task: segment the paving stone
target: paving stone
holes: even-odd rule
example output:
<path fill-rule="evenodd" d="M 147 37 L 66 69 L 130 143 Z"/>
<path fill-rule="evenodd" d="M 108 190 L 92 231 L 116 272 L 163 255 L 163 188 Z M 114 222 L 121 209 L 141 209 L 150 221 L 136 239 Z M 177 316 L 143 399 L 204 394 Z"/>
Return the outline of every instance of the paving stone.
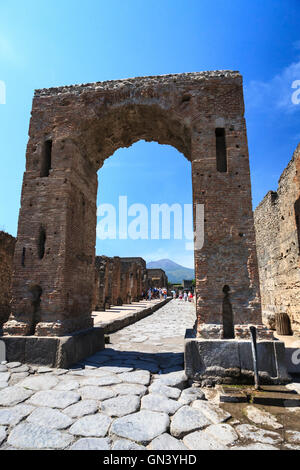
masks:
<path fill-rule="evenodd" d="M 7 372 L 7 370 L 8 370 L 6 365 L 4 365 L 0 364 L 0 372 L 2 373 L 3 372 Z M 1 378 L 1 373 L 0 376 Z"/>
<path fill-rule="evenodd" d="M 34 423 L 49 429 L 65 429 L 73 424 L 73 420 L 70 417 L 55 409 L 44 407 L 37 408 L 28 416 L 27 421 L 28 422 Z"/>
<path fill-rule="evenodd" d="M 135 412 L 139 409 L 140 405 L 140 398 L 135 395 L 120 395 L 120 396 L 106 400 L 101 403 L 101 410 L 110 416 L 121 417 Z"/>
<path fill-rule="evenodd" d="M 40 391 L 34 394 L 27 403 L 32 404 L 38 406 L 63 409 L 79 401 L 81 396 L 78 393 L 71 391 L 46 390 L 48 391 Z"/>
<path fill-rule="evenodd" d="M 73 376 L 92 377 L 103 377 L 110 376 L 113 374 L 112 372 L 107 370 L 93 369 L 85 369 L 81 370 L 72 370 L 67 374 L 71 374 Z"/>
<path fill-rule="evenodd" d="M 141 397 L 142 396 L 147 392 L 147 388 L 143 385 L 139 384 L 123 383 L 119 384 L 118 384 L 111 387 L 114 392 L 118 395 L 136 395 Z"/>
<path fill-rule="evenodd" d="M 21 449 L 31 449 L 35 450 L 42 449 L 64 449 L 73 441 L 73 437 L 66 433 L 51 429 L 46 428 L 33 423 L 24 422 L 17 425 L 11 432 L 8 438 L 8 443 L 14 447 Z"/>
<path fill-rule="evenodd" d="M 224 445 L 228 445 L 232 444 L 239 439 L 239 437 L 233 427 L 228 424 L 224 423 L 219 423 L 221 424 L 215 424 L 207 427 L 204 432 L 208 434 L 218 441 L 222 444 Z"/>
<path fill-rule="evenodd" d="M 91 400 L 82 400 L 64 409 L 63 412 L 72 418 L 78 418 L 87 415 L 93 414 L 97 412 L 99 408 L 98 403 L 97 401 Z"/>
<path fill-rule="evenodd" d="M 172 415 L 183 405 L 178 402 L 174 400 L 169 398 L 165 395 L 162 395 L 154 393 L 149 393 L 151 394 L 146 395 L 142 398 L 141 405 L 141 409 L 145 409 L 149 410 L 154 411 L 164 412 L 170 415 Z"/>
<path fill-rule="evenodd" d="M 135 337 L 130 340 L 134 343 L 142 343 L 148 340 L 148 336 L 138 336 L 140 337 Z"/>
<path fill-rule="evenodd" d="M 118 384 L 122 382 L 122 380 L 116 375 L 106 375 L 108 376 L 100 377 L 90 377 L 83 379 L 82 384 L 82 386 L 90 385 L 99 386 L 106 386 Z"/>
<path fill-rule="evenodd" d="M 55 369 L 53 372 L 53 374 L 58 376 L 63 375 L 68 373 L 70 371 L 67 369 Z"/>
<path fill-rule="evenodd" d="M 18 373 L 12 374 L 10 380 L 10 385 L 19 385 L 20 380 L 24 379 L 30 375 L 29 372 L 20 372 Z"/>
<path fill-rule="evenodd" d="M 282 424 L 278 422 L 276 417 L 270 413 L 263 410 L 254 406 L 247 406 L 244 410 L 245 413 L 248 419 L 257 424 L 269 427 L 273 429 L 279 429 L 284 428 Z"/>
<path fill-rule="evenodd" d="M 179 400 L 180 403 L 187 404 L 187 405 L 198 399 L 199 400 L 203 400 L 205 399 L 205 395 L 203 391 L 199 388 L 195 387 L 189 387 L 191 388 L 184 389 L 181 393 Z"/>
<path fill-rule="evenodd" d="M 148 385 L 150 381 L 150 375 L 149 371 L 135 371 L 133 372 L 123 373 L 119 375 L 120 379 L 124 382 L 129 383 L 135 383 L 144 385 Z"/>
<path fill-rule="evenodd" d="M 37 368 L 37 372 L 41 374 L 50 373 L 52 372 L 53 374 L 54 370 L 54 369 L 44 366 L 41 366 Z"/>
<path fill-rule="evenodd" d="M 4 388 L 8 387 L 8 382 L 0 381 L 0 390 Z"/>
<path fill-rule="evenodd" d="M 106 415 L 102 413 L 97 413 L 97 414 L 85 416 L 79 419 L 73 424 L 69 430 L 70 433 L 79 436 L 104 437 L 107 433 L 112 420 Z"/>
<path fill-rule="evenodd" d="M 276 445 L 282 442 L 283 440 L 282 436 L 279 433 L 272 431 L 261 429 L 255 426 L 246 424 L 243 424 L 236 426 L 235 430 L 236 430 L 240 437 L 240 438 L 256 442 L 259 442 L 263 444 L 267 444 Z"/>
<path fill-rule="evenodd" d="M 11 369 L 11 373 L 13 374 L 27 372 L 29 371 L 29 367 L 26 365 L 22 365 L 18 367 L 16 367 Z"/>
<path fill-rule="evenodd" d="M 59 382 L 54 388 L 54 390 L 69 391 L 78 389 L 80 387 L 80 383 L 78 381 L 74 380 L 67 380 L 67 379 Z"/>
<path fill-rule="evenodd" d="M 155 381 L 150 385 L 149 390 L 150 393 L 156 393 L 158 394 L 167 396 L 169 398 L 178 399 L 181 393 L 180 389 L 179 389 L 175 387 L 170 387 L 166 385 L 162 384 L 157 381 Z"/>
<path fill-rule="evenodd" d="M 69 449 L 70 450 L 110 450 L 111 448 L 111 442 L 109 438 L 82 438 L 75 442 Z"/>
<path fill-rule="evenodd" d="M 17 425 L 22 419 L 30 414 L 35 408 L 32 406 L 25 404 L 19 404 L 12 407 L 6 408 L 0 408 L 0 425 L 6 425 L 10 426 Z"/>
<path fill-rule="evenodd" d="M 9 379 L 11 375 L 11 373 L 9 372 L 0 372 L 0 382 L 7 382 Z"/>
<path fill-rule="evenodd" d="M 22 365 L 20 362 L 8 362 L 7 364 L 6 362 L 6 367 L 9 367 L 7 368 L 12 369 L 18 367 Z"/>
<path fill-rule="evenodd" d="M 112 450 L 146 450 L 146 447 L 143 446 L 129 440 L 125 439 L 119 439 L 115 441 L 112 446 Z"/>
<path fill-rule="evenodd" d="M 217 405 L 203 400 L 197 400 L 192 403 L 192 407 L 201 411 L 207 418 L 210 421 L 214 424 L 218 424 L 219 423 L 224 422 L 230 418 L 231 418 L 231 414 L 226 411 L 222 409 Z"/>
<path fill-rule="evenodd" d="M 116 396 L 116 393 L 112 388 L 108 387 L 86 386 L 85 386 L 78 389 L 78 394 L 79 392 L 83 400 L 85 399 L 100 400 L 100 401 L 108 399 L 113 397 Z"/>
<path fill-rule="evenodd" d="M 6 438 L 7 434 L 6 432 L 6 428 L 4 426 L 0 426 L 0 446 Z"/>
<path fill-rule="evenodd" d="M 172 419 L 170 429 L 171 434 L 175 437 L 180 438 L 184 436 L 184 435 L 193 431 L 202 429 L 213 423 L 199 410 L 191 408 L 190 406 L 184 405 L 176 412 Z"/>
<path fill-rule="evenodd" d="M 187 383 L 187 378 L 184 371 L 176 371 L 178 372 L 173 372 L 166 374 L 161 374 L 158 380 L 159 383 L 165 385 L 173 387 L 176 387 L 182 390 L 186 385 Z"/>
<path fill-rule="evenodd" d="M 10 386 L 0 390 L 0 406 L 12 406 L 22 402 L 29 398 L 34 393 L 30 390 L 28 390 L 18 386 Z"/>
<path fill-rule="evenodd" d="M 286 431 L 285 436 L 286 434 L 286 439 L 290 442 L 294 444 L 300 444 L 300 432 L 298 431 Z M 1 420 L 0 423 L 1 425 Z"/>
<path fill-rule="evenodd" d="M 183 371 L 184 359 L 184 355 L 182 354 L 176 354 L 175 358 L 173 353 L 167 353 L 169 354 L 158 355 L 157 358 L 159 365 L 163 368 L 171 367 L 181 365 Z"/>
<path fill-rule="evenodd" d="M 34 376 L 30 376 L 26 378 L 19 383 L 19 386 L 21 386 L 28 389 L 36 391 L 48 390 L 56 386 L 59 382 L 58 378 L 51 375 L 45 374 L 47 375 L 37 376 L 39 375 Z"/>
<path fill-rule="evenodd" d="M 296 391 L 299 395 L 300 393 L 300 383 L 289 383 L 291 384 L 287 384 L 286 387 L 287 389 Z"/>
<path fill-rule="evenodd" d="M 258 443 L 254 443 L 256 444 L 250 444 L 243 446 L 236 446 L 231 449 L 232 450 L 239 450 L 237 451 L 246 450 L 246 451 L 253 450 L 280 450 L 274 446 L 266 444 Z"/>
<path fill-rule="evenodd" d="M 300 450 L 300 446 L 295 445 L 291 444 L 285 444 L 284 447 L 285 449 L 290 450 Z"/>
<path fill-rule="evenodd" d="M 202 431 L 197 431 L 187 435 L 183 438 L 183 442 L 186 447 L 191 450 L 225 450 L 226 447 L 209 434 Z"/>
<path fill-rule="evenodd" d="M 125 367 L 119 366 L 110 365 L 107 365 L 99 367 L 99 371 L 106 372 L 114 373 L 116 374 L 127 373 L 133 371 L 133 368 L 124 366 Z"/>
<path fill-rule="evenodd" d="M 135 368 L 133 369 L 142 370 L 147 370 L 152 373 L 157 373 L 159 370 L 159 366 L 155 363 L 148 362 L 144 361 L 138 361 L 134 362 L 130 361 L 130 365 Z"/>
<path fill-rule="evenodd" d="M 169 434 L 165 433 L 157 437 L 148 445 L 148 449 L 153 450 L 187 450 L 187 447 L 180 441 Z"/>
<path fill-rule="evenodd" d="M 159 435 L 167 431 L 169 424 L 169 416 L 165 413 L 161 413 L 144 410 L 130 415 L 115 419 L 111 427 L 111 434 L 132 440 L 142 444 L 147 444 Z"/>

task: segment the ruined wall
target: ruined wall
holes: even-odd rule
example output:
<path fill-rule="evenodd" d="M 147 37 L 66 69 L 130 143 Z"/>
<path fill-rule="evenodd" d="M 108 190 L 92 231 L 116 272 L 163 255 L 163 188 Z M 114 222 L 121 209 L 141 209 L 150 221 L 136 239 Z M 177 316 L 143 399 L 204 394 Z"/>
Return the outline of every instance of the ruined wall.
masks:
<path fill-rule="evenodd" d="M 0 329 L 4 322 L 8 319 L 10 311 L 11 295 L 11 283 L 13 263 L 13 259 L 16 240 L 15 238 L 7 233 L 0 231 Z"/>
<path fill-rule="evenodd" d="M 145 291 L 147 282 L 146 271 L 146 262 L 141 258 L 124 258 L 116 257 L 96 256 L 95 263 L 95 280 L 93 300 L 93 310 L 102 310 L 112 305 L 120 305 L 140 300 L 142 292 Z"/>
<path fill-rule="evenodd" d="M 291 160 L 279 179 L 278 188 L 276 192 L 269 191 L 256 209 L 254 215 L 259 271 L 262 307 L 264 321 L 268 323 L 275 313 L 284 312 L 290 316 L 292 330 L 300 334 L 300 272 L 299 268 L 300 254 L 300 209 L 299 205 L 300 189 L 300 146 L 299 144 Z"/>

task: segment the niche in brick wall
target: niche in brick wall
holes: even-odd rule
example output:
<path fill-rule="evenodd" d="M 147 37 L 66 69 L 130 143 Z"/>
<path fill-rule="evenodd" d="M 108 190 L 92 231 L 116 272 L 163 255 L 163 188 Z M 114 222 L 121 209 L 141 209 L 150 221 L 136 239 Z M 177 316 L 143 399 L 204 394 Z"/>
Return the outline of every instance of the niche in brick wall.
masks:
<path fill-rule="evenodd" d="M 227 153 L 226 148 L 225 129 L 223 128 L 216 128 L 215 130 L 216 144 L 216 161 L 217 171 L 222 172 L 227 172 Z"/>
<path fill-rule="evenodd" d="M 223 327 L 223 335 L 224 339 L 229 339 L 234 338 L 234 334 L 233 315 L 232 306 L 230 300 L 230 288 L 227 284 L 223 288 L 223 294 L 224 294 L 222 307 Z"/>
<path fill-rule="evenodd" d="M 39 231 L 38 244 L 38 253 L 39 259 L 43 259 L 45 253 L 46 235 L 46 230 L 41 226 Z"/>
<path fill-rule="evenodd" d="M 42 154 L 41 168 L 40 175 L 42 177 L 48 177 L 51 168 L 52 150 L 52 140 L 46 140 L 43 145 Z"/>
<path fill-rule="evenodd" d="M 298 245 L 298 249 L 300 253 L 300 197 L 299 197 L 294 204 L 295 218 L 297 231 Z"/>

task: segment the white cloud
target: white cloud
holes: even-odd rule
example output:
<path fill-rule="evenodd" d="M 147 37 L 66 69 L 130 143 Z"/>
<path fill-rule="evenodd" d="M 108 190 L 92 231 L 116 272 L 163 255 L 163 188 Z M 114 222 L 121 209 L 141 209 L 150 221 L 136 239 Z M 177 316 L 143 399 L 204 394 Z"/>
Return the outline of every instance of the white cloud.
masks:
<path fill-rule="evenodd" d="M 266 111 L 270 112 L 270 109 L 288 112 L 295 112 L 300 110 L 300 104 L 295 104 L 292 99 L 297 91 L 294 84 L 294 89 L 292 86 L 294 82 L 300 80 L 300 60 L 299 60 L 284 68 L 281 73 L 275 76 L 270 80 L 266 82 L 260 81 L 250 81 L 248 85 L 245 86 L 245 98 L 247 109 L 256 108 L 260 108 L 262 112 Z"/>

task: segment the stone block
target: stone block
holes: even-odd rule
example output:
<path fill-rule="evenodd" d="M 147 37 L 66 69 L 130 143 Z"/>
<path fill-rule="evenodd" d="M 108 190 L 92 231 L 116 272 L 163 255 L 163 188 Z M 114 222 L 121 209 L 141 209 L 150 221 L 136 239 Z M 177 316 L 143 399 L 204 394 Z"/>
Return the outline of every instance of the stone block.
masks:
<path fill-rule="evenodd" d="M 246 340 L 209 340 L 187 337 L 185 341 L 185 372 L 188 378 L 197 381 L 204 383 L 220 384 L 222 383 L 233 384 L 246 383 L 253 384 L 254 377 L 253 370 L 253 364 L 251 348 L 251 342 Z M 273 341 L 262 341 L 257 343 L 259 372 L 261 383 L 270 384 L 274 384 L 287 383 L 290 379 L 286 369 L 284 349 L 284 343 Z"/>

